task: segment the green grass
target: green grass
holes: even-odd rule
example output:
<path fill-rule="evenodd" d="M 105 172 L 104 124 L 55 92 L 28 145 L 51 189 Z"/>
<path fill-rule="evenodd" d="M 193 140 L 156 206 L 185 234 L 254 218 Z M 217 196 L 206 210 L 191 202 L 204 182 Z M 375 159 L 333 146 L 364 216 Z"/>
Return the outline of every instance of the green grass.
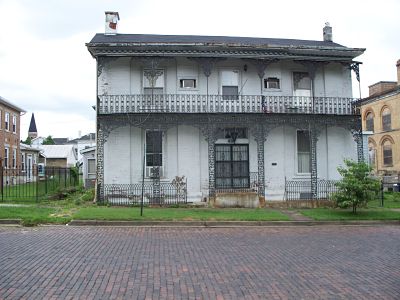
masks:
<path fill-rule="evenodd" d="M 69 215 L 61 209 L 45 207 L 37 206 L 0 206 L 0 219 L 21 219 L 24 226 L 33 226 L 39 224 L 45 224 L 49 223 L 54 224 L 64 224 L 68 223 L 71 219 L 70 215 Z"/>
<path fill-rule="evenodd" d="M 144 208 L 143 218 L 140 215 L 140 208 L 135 207 L 131 208 L 99 207 L 83 207 L 73 214 L 73 219 L 102 220 L 178 220 L 182 221 L 199 220 L 203 221 L 222 220 L 249 221 L 290 220 L 289 218 L 277 211 L 262 209 L 225 209 L 203 208 Z"/>
<path fill-rule="evenodd" d="M 398 192 L 385 192 L 384 195 L 384 203 L 383 207 L 388 208 L 400 208 L 400 193 Z M 378 199 L 368 203 L 368 207 L 372 208 L 375 207 L 380 207 L 381 205 L 381 201 L 382 200 Z"/>
<path fill-rule="evenodd" d="M 388 209 L 371 208 L 369 209 L 357 209 L 357 213 L 353 214 L 351 209 L 327 208 L 319 208 L 315 209 L 309 209 L 299 210 L 300 213 L 315 220 L 400 220 L 400 212 L 392 211 Z"/>

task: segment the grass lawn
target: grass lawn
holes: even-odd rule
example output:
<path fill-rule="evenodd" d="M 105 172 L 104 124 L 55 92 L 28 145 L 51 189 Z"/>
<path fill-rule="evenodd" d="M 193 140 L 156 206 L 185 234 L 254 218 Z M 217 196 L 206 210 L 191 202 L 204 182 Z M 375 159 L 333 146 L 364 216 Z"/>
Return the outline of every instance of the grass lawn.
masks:
<path fill-rule="evenodd" d="M 357 209 L 357 213 L 353 214 L 351 209 L 325 208 L 319 208 L 315 209 L 309 209 L 299 210 L 300 213 L 315 220 L 400 220 L 400 212 L 388 210 L 388 209 L 371 208 L 369 209 Z"/>
<path fill-rule="evenodd" d="M 36 206 L 0 206 L 0 219 L 22 219 L 23 226 L 33 226 L 39 224 L 44 224 L 48 223 L 57 224 L 65 224 L 69 222 L 71 218 L 68 214 L 59 209 L 55 208 L 44 207 Z"/>
<path fill-rule="evenodd" d="M 384 195 L 384 203 L 383 203 L 385 208 L 400 208 L 400 193 L 398 192 L 385 192 Z M 368 203 L 368 207 L 372 208 L 375 207 L 380 207 L 381 203 L 381 201 L 379 200 L 375 200 Z"/>
<path fill-rule="evenodd" d="M 144 208 L 143 213 L 143 217 L 140 216 L 140 208 L 136 207 L 132 208 L 98 207 L 83 207 L 73 214 L 73 219 L 102 220 L 179 220 L 183 221 L 198 220 L 210 220 L 208 221 L 217 220 L 253 221 L 285 220 L 289 220 L 289 218 L 279 212 L 265 209 L 225 209 L 203 208 Z"/>

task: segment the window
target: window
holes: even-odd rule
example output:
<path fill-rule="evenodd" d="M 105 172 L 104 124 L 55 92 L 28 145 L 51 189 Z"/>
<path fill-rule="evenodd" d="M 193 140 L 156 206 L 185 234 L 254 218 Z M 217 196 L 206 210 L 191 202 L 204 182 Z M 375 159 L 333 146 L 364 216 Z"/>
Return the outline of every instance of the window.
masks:
<path fill-rule="evenodd" d="M 10 116 L 8 112 L 5 112 L 5 129 L 8 130 L 9 130 L 9 124 L 10 126 L 9 121 Z"/>
<path fill-rule="evenodd" d="M 239 138 L 244 139 L 248 139 L 247 128 L 218 128 L 216 135 L 217 139 L 228 139 L 233 141 L 231 142 L 235 142 L 235 140 Z"/>
<path fill-rule="evenodd" d="M 372 112 L 368 112 L 366 116 L 366 130 L 368 131 L 372 131 L 373 133 L 374 129 L 374 117 Z"/>
<path fill-rule="evenodd" d="M 21 168 L 23 172 L 25 169 L 25 153 L 21 153 Z"/>
<path fill-rule="evenodd" d="M 310 145 L 310 138 L 309 133 L 308 131 L 298 130 L 297 133 L 297 151 L 298 169 L 298 173 L 310 173 L 311 156 Z"/>
<path fill-rule="evenodd" d="M 154 70 L 146 69 L 143 72 L 143 82 L 144 94 L 149 95 L 155 94 L 156 95 L 163 94 L 164 92 L 164 71 L 161 69 Z"/>
<path fill-rule="evenodd" d="M 8 168 L 9 156 L 9 148 L 7 147 L 5 147 L 4 160 L 4 165 L 2 165 L 6 168 Z"/>
<path fill-rule="evenodd" d="M 15 149 L 13 149 L 12 165 L 12 168 L 16 168 L 17 162 L 17 150 Z"/>
<path fill-rule="evenodd" d="M 180 88 L 191 89 L 195 89 L 197 87 L 196 83 L 196 79 L 180 79 Z"/>
<path fill-rule="evenodd" d="M 265 79 L 264 80 L 264 88 L 269 89 L 280 89 L 280 80 L 278 78 L 274 77 L 269 77 Z"/>
<path fill-rule="evenodd" d="M 311 78 L 310 78 L 308 73 L 306 72 L 293 72 L 293 82 L 294 96 L 301 96 L 310 97 L 311 95 Z"/>
<path fill-rule="evenodd" d="M 382 129 L 383 131 L 387 131 L 391 130 L 391 113 L 389 109 L 389 108 L 386 107 L 383 111 L 382 114 Z"/>
<path fill-rule="evenodd" d="M 383 155 L 383 164 L 386 166 L 390 166 L 393 164 L 392 157 L 392 144 L 390 140 L 385 140 L 382 145 Z"/>
<path fill-rule="evenodd" d="M 89 159 L 87 160 L 88 166 L 88 168 L 87 173 L 90 174 L 94 174 L 96 173 L 95 160 L 96 159 Z"/>
<path fill-rule="evenodd" d="M 238 99 L 239 91 L 239 71 L 233 70 L 222 70 L 220 73 L 221 81 L 221 85 L 222 99 L 225 100 L 236 100 Z"/>
<path fill-rule="evenodd" d="M 146 170 L 147 168 L 146 176 L 150 178 L 155 169 L 154 167 L 159 167 L 160 172 L 161 170 L 163 158 L 162 147 L 162 131 L 146 131 Z"/>
<path fill-rule="evenodd" d="M 249 178 L 249 164 L 248 145 L 215 145 L 215 168 L 216 188 L 219 189 L 245 188 L 249 188 L 250 179 Z"/>
<path fill-rule="evenodd" d="M 13 115 L 12 122 L 12 129 L 13 133 L 14 133 L 18 132 L 16 131 L 17 125 L 17 119 L 16 115 Z"/>

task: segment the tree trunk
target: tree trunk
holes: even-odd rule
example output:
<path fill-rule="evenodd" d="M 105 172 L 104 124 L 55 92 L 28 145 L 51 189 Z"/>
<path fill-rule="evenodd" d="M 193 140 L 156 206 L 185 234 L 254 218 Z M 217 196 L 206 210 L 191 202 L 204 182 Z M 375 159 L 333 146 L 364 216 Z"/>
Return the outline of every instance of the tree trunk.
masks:
<path fill-rule="evenodd" d="M 354 203 L 353 208 L 353 213 L 356 214 L 356 207 L 357 207 Z"/>

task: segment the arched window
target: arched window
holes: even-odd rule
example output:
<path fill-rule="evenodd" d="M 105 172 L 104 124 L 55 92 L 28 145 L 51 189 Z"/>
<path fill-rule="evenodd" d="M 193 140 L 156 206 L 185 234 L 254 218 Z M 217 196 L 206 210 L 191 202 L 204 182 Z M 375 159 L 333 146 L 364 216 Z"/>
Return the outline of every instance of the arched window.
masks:
<path fill-rule="evenodd" d="M 385 139 L 382 144 L 383 160 L 383 164 L 386 166 L 392 166 L 393 162 L 392 155 L 392 143 L 389 139 Z"/>
<path fill-rule="evenodd" d="M 373 168 L 377 167 L 376 166 L 376 146 L 372 143 L 370 142 L 368 145 L 369 162 L 369 165 Z"/>
<path fill-rule="evenodd" d="M 368 131 L 372 131 L 373 133 L 374 129 L 374 117 L 372 112 L 368 112 L 365 119 L 366 119 L 366 130 Z"/>
<path fill-rule="evenodd" d="M 387 131 L 391 130 L 391 113 L 388 107 L 385 107 L 382 112 L 382 129 L 383 131 Z"/>

